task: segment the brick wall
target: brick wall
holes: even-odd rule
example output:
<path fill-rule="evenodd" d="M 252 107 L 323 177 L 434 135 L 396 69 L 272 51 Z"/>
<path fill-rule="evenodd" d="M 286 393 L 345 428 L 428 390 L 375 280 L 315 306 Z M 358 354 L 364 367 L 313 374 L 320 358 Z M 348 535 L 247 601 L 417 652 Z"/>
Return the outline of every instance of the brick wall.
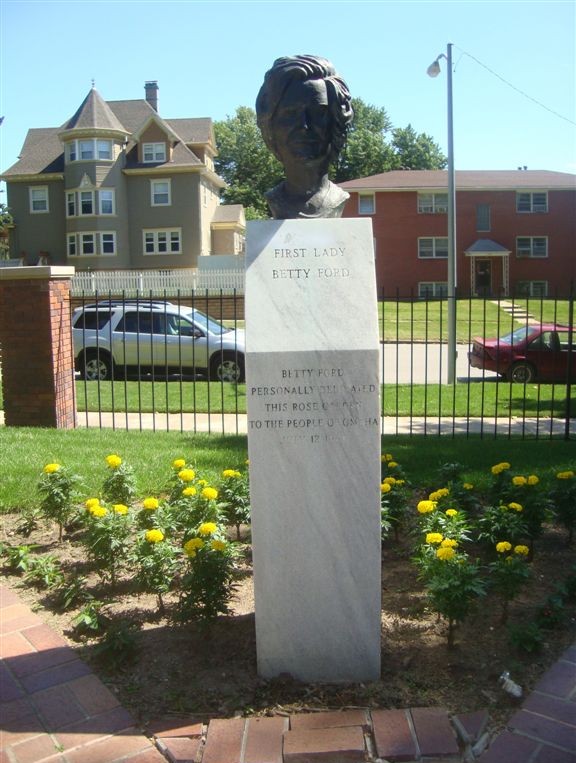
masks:
<path fill-rule="evenodd" d="M 0 274 L 0 345 L 2 349 L 2 384 L 4 400 L 5 424 L 9 426 L 30 426 L 72 428 L 76 425 L 73 353 L 70 320 L 70 278 L 75 269 L 62 267 L 28 267 L 3 270 Z"/>

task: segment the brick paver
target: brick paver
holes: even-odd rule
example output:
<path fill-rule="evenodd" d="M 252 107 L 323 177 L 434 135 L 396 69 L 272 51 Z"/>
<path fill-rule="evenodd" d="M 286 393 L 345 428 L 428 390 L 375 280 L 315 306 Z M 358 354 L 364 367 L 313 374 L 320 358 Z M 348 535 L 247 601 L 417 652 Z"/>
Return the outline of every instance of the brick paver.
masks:
<path fill-rule="evenodd" d="M 267 717 L 212 719 L 207 725 L 191 717 L 166 719 L 151 723 L 145 733 L 136 727 L 133 718 L 65 641 L 28 609 L 11 590 L 0 584 L 0 763 L 160 763 L 167 760 L 173 763 L 353 763 L 375 761 L 376 756 L 391 763 L 414 763 L 429 759 L 460 762 L 488 726 L 486 710 L 450 717 L 446 709 L 434 707 L 384 710 L 357 709 Z M 576 644 L 549 669 L 510 720 L 507 727 L 478 758 L 479 763 L 576 763 Z M 459 750 L 455 729 L 463 749 Z"/>

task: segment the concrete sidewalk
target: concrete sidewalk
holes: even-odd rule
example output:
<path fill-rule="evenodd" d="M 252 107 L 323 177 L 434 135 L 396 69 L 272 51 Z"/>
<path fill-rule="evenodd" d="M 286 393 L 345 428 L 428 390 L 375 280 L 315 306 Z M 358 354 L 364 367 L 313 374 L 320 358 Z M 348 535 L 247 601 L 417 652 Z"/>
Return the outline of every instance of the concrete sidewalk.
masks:
<path fill-rule="evenodd" d="M 574 763 L 576 759 L 576 645 L 568 649 L 546 673 L 509 722 L 506 729 L 493 740 L 486 731 L 489 718 L 485 711 L 452 716 L 439 707 L 380 710 L 359 708 L 350 710 L 265 717 L 213 719 L 206 725 L 187 718 L 158 720 L 144 732 L 108 689 L 77 656 L 73 648 L 24 604 L 12 589 L 0 585 L 0 715 L 2 726 L 0 741 L 0 763 L 163 763 L 166 759 L 172 763 L 328 763 L 446 761 L 458 763 Z"/>

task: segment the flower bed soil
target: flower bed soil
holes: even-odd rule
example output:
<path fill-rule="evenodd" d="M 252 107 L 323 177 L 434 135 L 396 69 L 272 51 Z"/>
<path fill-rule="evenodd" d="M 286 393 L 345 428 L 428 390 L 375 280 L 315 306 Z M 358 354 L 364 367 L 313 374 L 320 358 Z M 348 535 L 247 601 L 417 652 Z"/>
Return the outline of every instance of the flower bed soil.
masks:
<path fill-rule="evenodd" d="M 507 630 L 500 623 L 500 604 L 491 594 L 483 598 L 474 614 L 457 629 L 456 648 L 450 651 L 446 647 L 446 623 L 427 610 L 423 589 L 411 560 L 411 544 L 407 538 L 386 541 L 383 546 L 382 635 L 382 676 L 379 682 L 349 685 L 307 685 L 284 677 L 266 682 L 257 676 L 250 546 L 244 543 L 238 569 L 238 581 L 229 616 L 223 616 L 206 632 L 193 624 L 173 625 L 166 616 L 159 617 L 156 596 L 132 593 L 126 579 L 111 593 L 87 564 L 81 545 L 69 534 L 59 543 L 56 529 L 44 524 L 27 538 L 18 534 L 18 514 L 3 515 L 3 541 L 12 546 L 38 544 L 36 552 L 56 555 L 64 570 L 87 576 L 90 592 L 98 599 L 113 600 L 105 609 L 112 618 L 140 624 L 137 658 L 112 669 L 95 651 L 97 638 L 77 640 L 70 624 L 78 609 L 62 612 L 53 607 L 49 593 L 35 589 L 21 577 L 4 570 L 4 581 L 52 627 L 63 635 L 144 727 L 151 718 L 187 716 L 199 720 L 245 714 L 285 714 L 298 711 L 362 707 L 395 708 L 440 705 L 455 713 L 487 708 L 496 727 L 510 716 L 513 701 L 500 687 L 498 678 L 505 669 L 528 693 L 540 677 L 576 637 L 576 602 L 567 603 L 562 626 L 545 630 L 542 651 L 536 655 L 518 652 L 509 644 Z M 510 624 L 528 623 L 574 564 L 574 548 L 567 548 L 563 531 L 549 525 L 537 545 L 531 582 L 510 608 Z M 176 599 L 166 596 L 167 615 Z"/>

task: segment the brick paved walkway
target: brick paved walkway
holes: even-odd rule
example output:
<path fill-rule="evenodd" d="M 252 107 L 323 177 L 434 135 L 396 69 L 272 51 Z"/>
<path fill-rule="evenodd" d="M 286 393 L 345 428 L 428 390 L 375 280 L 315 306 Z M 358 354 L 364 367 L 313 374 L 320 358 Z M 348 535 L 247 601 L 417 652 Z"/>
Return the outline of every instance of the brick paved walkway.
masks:
<path fill-rule="evenodd" d="M 548 671 L 512 717 L 506 730 L 492 741 L 485 730 L 488 720 L 486 711 L 450 717 L 443 708 L 413 708 L 405 710 L 353 710 L 292 715 L 288 717 L 214 719 L 207 725 L 182 720 L 156 721 L 143 733 L 117 699 L 76 655 L 74 650 L 8 588 L 0 585 L 0 763 L 182 763 L 356 763 L 360 761 L 442 761 L 492 763 L 576 763 L 576 644 L 568 650 Z"/>

